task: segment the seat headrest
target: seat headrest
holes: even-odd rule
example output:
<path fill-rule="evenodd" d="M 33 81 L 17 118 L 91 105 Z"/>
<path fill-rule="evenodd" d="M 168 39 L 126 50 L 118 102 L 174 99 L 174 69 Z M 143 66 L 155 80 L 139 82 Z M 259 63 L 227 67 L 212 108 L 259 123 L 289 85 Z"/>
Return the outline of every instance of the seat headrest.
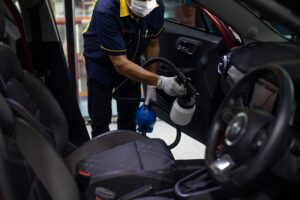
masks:
<path fill-rule="evenodd" d="M 10 136 L 12 136 L 14 130 L 15 118 L 12 112 L 3 96 L 0 93 L 0 127 L 2 131 L 2 134 Z"/>
<path fill-rule="evenodd" d="M 10 47 L 3 43 L 0 43 L 0 81 L 2 82 L 2 81 L 6 84 L 9 80 L 13 79 L 22 80 L 24 75 L 24 73 L 21 65 L 16 54 Z M 0 84 L 4 84 L 2 83 L 1 83 Z"/>
<path fill-rule="evenodd" d="M 3 41 L 5 32 L 5 22 L 4 15 L 5 17 L 4 10 L 4 6 L 3 1 L 0 1 L 0 42 Z"/>

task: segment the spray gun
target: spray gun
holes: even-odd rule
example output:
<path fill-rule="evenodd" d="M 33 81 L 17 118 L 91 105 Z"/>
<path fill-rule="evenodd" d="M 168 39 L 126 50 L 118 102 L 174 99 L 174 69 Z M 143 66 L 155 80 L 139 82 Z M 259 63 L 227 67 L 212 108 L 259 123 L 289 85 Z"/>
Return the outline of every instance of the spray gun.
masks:
<path fill-rule="evenodd" d="M 179 142 L 181 137 L 181 127 L 187 125 L 192 119 L 194 113 L 196 109 L 196 99 L 199 94 L 198 93 L 191 83 L 190 79 L 187 78 L 173 63 L 166 59 L 159 57 L 150 59 L 142 65 L 145 68 L 156 62 L 165 64 L 176 76 L 176 80 L 178 84 L 183 84 L 187 89 L 187 94 L 176 98 L 171 109 L 170 117 L 176 128 L 176 137 L 175 141 L 171 144 L 169 146 L 170 149 L 174 148 Z M 126 85 L 128 78 L 119 85 L 119 86 L 114 89 L 113 96 L 114 98 L 123 101 L 139 101 L 137 102 L 145 101 L 139 108 L 136 114 L 136 123 L 138 127 L 137 131 L 145 135 L 152 132 L 154 125 L 156 121 L 156 112 L 151 108 L 154 106 L 168 113 L 169 111 L 164 106 L 160 105 L 156 102 L 151 102 L 152 93 L 155 88 L 148 87 L 145 100 L 140 98 L 126 98 L 118 97 L 118 90 Z"/>
<path fill-rule="evenodd" d="M 180 127 L 188 124 L 191 120 L 196 109 L 196 98 L 198 95 L 198 93 L 191 83 L 190 79 L 187 78 L 173 63 L 166 59 L 161 57 L 157 57 L 149 60 L 143 64 L 145 68 L 156 62 L 159 62 L 164 64 L 172 70 L 176 76 L 176 82 L 179 84 L 183 84 L 187 89 L 187 94 L 176 98 L 174 102 L 170 114 L 171 121 L 176 124 L 177 134 L 176 139 L 174 143 L 169 146 L 172 148 L 177 145 L 180 139 L 180 134 L 181 132 Z M 156 115 L 155 111 L 151 109 L 151 104 L 150 100 L 152 96 L 152 91 L 150 90 L 155 90 L 155 88 L 148 87 L 146 95 L 145 104 L 141 105 L 137 112 L 136 120 L 138 127 L 138 131 L 144 134 L 147 132 L 152 132 L 154 125 L 156 121 Z M 155 106 L 160 107 L 156 103 Z"/>
<path fill-rule="evenodd" d="M 179 97 L 175 99 L 170 113 L 170 118 L 172 121 L 174 123 L 181 126 L 185 126 L 185 125 L 189 124 L 192 119 L 193 116 L 196 109 L 196 98 L 198 95 L 197 91 L 195 89 L 190 82 L 190 80 L 188 79 L 183 75 L 180 78 L 177 74 L 176 82 L 180 84 L 184 84 L 187 88 L 187 94 Z M 180 73 L 182 74 L 183 73 L 179 72 Z"/>

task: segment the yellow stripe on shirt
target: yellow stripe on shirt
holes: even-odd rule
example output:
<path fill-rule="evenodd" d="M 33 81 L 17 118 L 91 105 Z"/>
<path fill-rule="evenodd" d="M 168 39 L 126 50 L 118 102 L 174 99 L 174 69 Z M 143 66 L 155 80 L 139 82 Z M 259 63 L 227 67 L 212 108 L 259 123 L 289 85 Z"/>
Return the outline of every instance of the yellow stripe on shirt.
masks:
<path fill-rule="evenodd" d="M 126 52 L 127 50 L 126 49 L 122 50 L 115 50 L 109 49 L 101 45 L 100 48 L 104 49 L 104 50 L 116 53 Z"/>
<path fill-rule="evenodd" d="M 87 30 L 90 24 L 91 20 L 92 17 L 91 16 L 88 22 L 86 27 L 82 33 L 85 33 Z M 97 1 L 98 0 L 94 0 L 93 7 L 92 5 L 92 9 L 93 11 L 96 5 Z"/>

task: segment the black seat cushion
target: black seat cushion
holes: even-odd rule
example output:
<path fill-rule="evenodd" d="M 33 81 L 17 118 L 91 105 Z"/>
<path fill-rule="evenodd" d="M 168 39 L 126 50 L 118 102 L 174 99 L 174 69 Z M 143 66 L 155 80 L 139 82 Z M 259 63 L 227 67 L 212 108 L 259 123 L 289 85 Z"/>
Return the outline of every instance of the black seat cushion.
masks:
<path fill-rule="evenodd" d="M 149 185 L 153 188 L 151 192 L 156 192 L 160 190 L 172 188 L 175 182 L 175 177 L 176 166 L 173 156 L 164 141 L 157 139 L 149 139 L 139 134 L 128 131 L 112 131 L 96 138 L 80 147 L 67 156 L 66 160 L 72 172 L 76 174 L 80 170 L 86 171 L 92 174 L 88 193 L 90 198 L 94 198 L 94 192 L 96 187 L 101 186 L 116 192 L 119 198 L 120 197 L 145 185 Z"/>
<path fill-rule="evenodd" d="M 96 175 L 93 177 L 92 182 L 95 182 L 99 179 L 106 179 L 117 174 L 123 173 L 134 172 L 138 172 L 145 171 L 159 175 L 170 180 L 174 180 L 175 164 L 174 159 L 172 155 L 166 148 L 166 144 L 162 140 L 156 139 L 151 140 L 147 139 L 138 140 L 114 147 L 114 148 L 98 153 L 93 154 L 89 156 L 83 160 L 78 164 L 78 168 Z"/>
<path fill-rule="evenodd" d="M 158 139 L 151 140 L 148 139 L 138 140 L 117 146 L 102 152 L 93 154 L 78 163 L 78 170 L 83 170 L 91 173 L 92 177 L 90 181 L 89 194 L 89 198 L 93 198 L 95 189 L 97 187 L 103 187 L 116 192 L 117 190 L 117 197 L 120 197 L 143 186 L 150 185 L 152 188 L 151 192 L 156 192 L 164 189 L 168 189 L 174 186 L 174 173 L 176 169 L 174 159 L 171 153 L 167 150 L 167 146 L 162 140 Z"/>

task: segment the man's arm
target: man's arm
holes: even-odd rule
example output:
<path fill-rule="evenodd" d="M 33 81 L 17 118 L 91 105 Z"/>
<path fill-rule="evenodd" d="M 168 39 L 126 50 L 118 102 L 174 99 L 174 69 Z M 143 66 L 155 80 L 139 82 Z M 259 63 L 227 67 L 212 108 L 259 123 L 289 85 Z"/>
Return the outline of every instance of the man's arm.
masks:
<path fill-rule="evenodd" d="M 113 65 L 117 72 L 130 79 L 150 85 L 157 86 L 159 78 L 160 77 L 156 74 L 148 71 L 144 69 L 138 65 L 127 59 L 127 56 L 123 55 L 117 56 L 109 55 L 111 62 L 112 60 Z"/>
<path fill-rule="evenodd" d="M 160 53 L 160 42 L 159 38 L 153 38 L 155 39 L 151 39 L 147 48 L 146 53 L 146 58 L 148 59 L 156 57 L 158 57 Z M 157 67 L 158 67 L 157 63 L 152 64 L 149 68 L 149 71 L 156 73 L 157 73 Z"/>
<path fill-rule="evenodd" d="M 127 56 L 122 55 L 118 56 L 113 56 L 111 55 L 109 56 L 117 72 L 133 80 L 145 83 L 145 84 L 150 85 L 157 86 L 158 89 L 161 89 L 166 93 L 171 96 L 183 95 L 186 94 L 186 90 L 183 86 L 178 84 L 175 79 L 177 78 L 175 77 L 169 77 L 159 76 L 156 74 L 152 72 L 146 70 L 127 59 Z"/>
<path fill-rule="evenodd" d="M 158 81 L 160 77 L 156 74 L 157 68 L 157 64 L 155 63 L 149 67 L 149 71 L 146 70 L 141 67 L 133 62 L 127 59 L 127 56 L 123 55 L 117 56 L 109 55 L 111 61 L 112 61 L 113 65 L 117 72 L 130 79 L 150 85 L 157 86 Z M 146 57 L 147 59 L 155 57 L 158 57 L 160 52 L 160 47 L 159 38 L 154 38 L 156 39 L 151 39 L 147 48 L 146 53 Z"/>

